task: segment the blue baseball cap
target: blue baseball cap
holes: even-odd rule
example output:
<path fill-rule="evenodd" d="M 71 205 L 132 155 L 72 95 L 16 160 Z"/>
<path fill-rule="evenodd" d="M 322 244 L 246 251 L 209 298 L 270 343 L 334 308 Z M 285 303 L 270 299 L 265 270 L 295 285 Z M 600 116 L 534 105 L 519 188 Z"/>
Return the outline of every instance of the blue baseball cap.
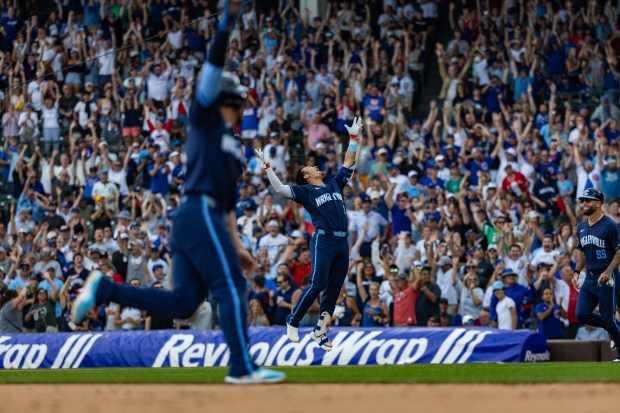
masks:
<path fill-rule="evenodd" d="M 163 268 L 163 265 L 161 264 L 155 264 L 154 266 L 153 264 L 152 270 L 153 272 L 157 270 L 158 269 Z"/>
<path fill-rule="evenodd" d="M 505 261 L 501 258 L 499 258 L 495 260 L 494 265 L 497 265 L 501 263 L 505 263 Z"/>
<path fill-rule="evenodd" d="M 513 270 L 509 268 L 505 268 L 502 272 L 501 277 L 503 277 L 509 275 L 516 275 L 516 272 Z"/>
<path fill-rule="evenodd" d="M 584 193 L 577 199 L 586 199 L 604 202 L 604 194 L 600 191 L 594 188 L 589 188 L 584 191 Z"/>
<path fill-rule="evenodd" d="M 176 140 L 172 143 L 172 147 L 181 146 L 182 144 L 180 140 Z"/>
<path fill-rule="evenodd" d="M 505 287 L 503 282 L 501 281 L 495 281 L 492 285 L 492 289 L 493 291 L 498 290 L 503 290 Z"/>

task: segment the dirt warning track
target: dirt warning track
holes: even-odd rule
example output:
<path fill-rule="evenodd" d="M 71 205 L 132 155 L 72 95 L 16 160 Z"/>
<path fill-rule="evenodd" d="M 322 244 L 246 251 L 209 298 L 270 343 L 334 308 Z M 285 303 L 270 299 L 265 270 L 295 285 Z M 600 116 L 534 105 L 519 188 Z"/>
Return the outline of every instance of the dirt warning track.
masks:
<path fill-rule="evenodd" d="M 166 413 L 221 412 L 281 413 L 352 412 L 358 413 L 439 412 L 479 413 L 483 412 L 508 413 L 563 411 L 597 413 L 608 413 L 620 406 L 620 385 L 606 384 L 549 384 L 515 385 L 455 384 L 437 385 L 405 384 L 296 384 L 248 386 L 161 384 L 153 385 L 131 384 L 38 384 L 34 385 L 4 385 L 0 387 L 1 413 L 35 412 L 40 413 L 91 413 L 108 412 L 131 413 Z"/>

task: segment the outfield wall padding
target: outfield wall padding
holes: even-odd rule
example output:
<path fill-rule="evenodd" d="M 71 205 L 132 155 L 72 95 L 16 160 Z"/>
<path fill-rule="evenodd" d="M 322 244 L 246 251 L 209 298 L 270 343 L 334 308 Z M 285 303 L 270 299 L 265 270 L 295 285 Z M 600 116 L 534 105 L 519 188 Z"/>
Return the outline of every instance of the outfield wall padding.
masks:
<path fill-rule="evenodd" d="M 600 346 L 599 341 L 587 341 L 565 340 L 549 340 L 548 343 L 549 349 L 551 356 L 551 361 L 595 362 L 600 360 Z"/>
<path fill-rule="evenodd" d="M 250 328 L 250 352 L 256 364 L 268 366 L 309 366 L 407 364 L 421 363 L 452 364 L 480 362 L 539 362 L 551 360 L 546 341 L 539 333 L 525 330 L 511 332 L 493 329 L 473 328 L 332 328 L 329 333 L 333 344 L 332 352 L 322 351 L 309 336 L 311 328 L 300 329 L 300 343 L 292 343 L 287 339 L 285 328 Z M 227 366 L 229 359 L 228 349 L 221 331 L 164 330 L 149 332 L 60 333 L 0 335 L 0 369 L 139 367 L 194 367 Z"/>
<path fill-rule="evenodd" d="M 616 356 L 615 350 L 611 350 L 609 340 L 549 340 L 548 344 L 551 357 L 551 361 L 589 362 L 609 361 L 613 360 Z"/>

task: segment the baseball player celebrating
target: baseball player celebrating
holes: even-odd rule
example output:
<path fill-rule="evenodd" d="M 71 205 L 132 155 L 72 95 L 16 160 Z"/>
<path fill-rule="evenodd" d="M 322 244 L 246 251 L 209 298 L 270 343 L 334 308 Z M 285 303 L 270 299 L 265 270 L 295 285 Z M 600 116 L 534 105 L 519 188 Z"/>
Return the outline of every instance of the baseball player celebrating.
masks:
<path fill-rule="evenodd" d="M 299 342 L 298 328 L 301 319 L 321 292 L 320 315 L 317 325 L 311 333 L 311 337 L 323 350 L 330 351 L 332 346 L 327 334 L 337 299 L 348 270 L 349 260 L 348 224 L 343 194 L 343 189 L 350 179 L 354 170 L 357 147 L 363 124 L 361 117 L 354 119 L 352 126 L 346 126 L 350 136 L 350 141 L 344 159 L 343 165 L 334 178 L 327 182 L 323 182 L 324 174 L 316 167 L 303 167 L 297 171 L 295 179 L 296 186 L 283 185 L 268 163 L 261 148 L 256 149 L 257 156 L 263 161 L 269 181 L 277 193 L 302 205 L 310 214 L 316 230 L 310 244 L 312 268 L 311 285 L 304 291 L 297 304 L 287 318 L 287 336 L 293 342 Z"/>
<path fill-rule="evenodd" d="M 173 257 L 174 290 L 170 291 L 137 288 L 112 282 L 100 271 L 92 271 L 73 306 L 72 320 L 80 324 L 91 307 L 109 301 L 177 319 L 185 319 L 191 316 L 210 290 L 219 303 L 220 323 L 230 351 L 230 370 L 225 382 L 235 384 L 274 383 L 286 379 L 283 373 L 257 367 L 252 361 L 249 353 L 246 326 L 245 279 L 242 274 L 242 268 L 251 271 L 255 262 L 245 249 L 237 233 L 234 207 L 236 182 L 243 170 L 245 159 L 241 143 L 233 134 L 232 127 L 241 123 L 243 108 L 247 93 L 236 77 L 223 72 L 228 42 L 240 4 L 240 0 L 226 0 L 225 10 L 216 33 L 196 91 L 196 98 L 190 110 L 186 144 L 188 163 L 184 196 L 175 217 L 170 241 Z"/>
<path fill-rule="evenodd" d="M 589 188 L 578 198 L 583 212 L 587 219 L 579 224 L 577 230 L 578 237 L 577 256 L 577 262 L 572 281 L 577 289 L 580 272 L 585 268 L 586 276 L 579 292 L 576 313 L 579 322 L 593 326 L 605 328 L 615 343 L 620 343 L 620 325 L 615 317 L 616 301 L 616 283 L 620 280 L 617 276 L 617 269 L 620 264 L 620 227 L 609 217 L 603 214 L 601 207 L 604 202 L 604 196 L 602 192 L 594 188 Z M 614 361 L 620 362 L 620 350 Z M 600 313 L 593 312 L 598 303 Z"/>

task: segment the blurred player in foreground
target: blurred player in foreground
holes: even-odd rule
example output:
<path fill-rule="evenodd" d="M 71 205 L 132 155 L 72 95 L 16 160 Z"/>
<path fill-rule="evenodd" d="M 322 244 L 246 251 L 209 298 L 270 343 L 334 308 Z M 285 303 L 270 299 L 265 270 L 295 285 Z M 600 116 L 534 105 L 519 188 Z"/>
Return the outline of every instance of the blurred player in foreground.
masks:
<path fill-rule="evenodd" d="M 188 161 L 185 190 L 181 205 L 175 216 L 170 243 L 173 256 L 173 292 L 153 289 L 140 289 L 111 282 L 99 270 L 91 273 L 73 307 L 72 321 L 80 324 L 91 307 L 109 301 L 146 310 L 150 313 L 181 319 L 190 317 L 205 297 L 208 288 L 219 302 L 220 324 L 230 349 L 230 369 L 225 382 L 235 384 L 270 383 L 282 381 L 285 377 L 284 373 L 259 368 L 252 363 L 248 350 L 246 323 L 245 281 L 241 267 L 250 272 L 254 266 L 254 260 L 244 248 L 237 232 L 234 211 L 236 182 L 243 170 L 245 159 L 241 143 L 233 134 L 231 127 L 241 123 L 243 106 L 247 95 L 237 78 L 223 73 L 229 38 L 241 1 L 227 1 L 206 63 L 203 68 L 194 103 L 190 111 L 186 147 Z"/>

